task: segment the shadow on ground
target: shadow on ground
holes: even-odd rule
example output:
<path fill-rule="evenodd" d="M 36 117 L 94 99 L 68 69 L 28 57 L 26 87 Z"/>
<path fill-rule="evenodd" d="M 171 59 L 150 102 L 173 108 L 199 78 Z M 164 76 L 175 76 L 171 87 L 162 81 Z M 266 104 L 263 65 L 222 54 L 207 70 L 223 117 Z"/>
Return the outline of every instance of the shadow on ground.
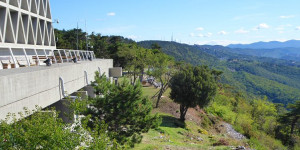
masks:
<path fill-rule="evenodd" d="M 162 115 L 161 114 L 162 122 L 160 126 L 165 127 L 180 128 L 185 128 L 186 124 L 185 123 L 180 121 L 179 119 L 172 116 Z"/>

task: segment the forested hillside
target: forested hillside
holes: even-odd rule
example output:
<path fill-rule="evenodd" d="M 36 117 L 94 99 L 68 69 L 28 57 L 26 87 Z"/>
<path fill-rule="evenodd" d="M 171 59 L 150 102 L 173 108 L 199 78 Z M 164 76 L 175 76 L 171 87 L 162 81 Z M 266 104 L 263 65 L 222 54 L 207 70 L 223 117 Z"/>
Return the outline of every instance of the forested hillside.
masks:
<path fill-rule="evenodd" d="M 162 47 L 162 51 L 169 55 L 173 56 L 178 61 L 185 61 L 195 65 L 207 65 L 213 68 L 223 71 L 222 79 L 221 81 L 232 86 L 237 90 L 241 92 L 246 92 L 250 97 L 261 96 L 261 97 L 266 96 L 273 102 L 287 104 L 299 99 L 300 95 L 300 64 L 290 61 L 263 57 L 259 57 L 237 54 L 229 52 L 230 48 L 219 46 L 193 46 L 174 42 L 158 41 L 145 41 L 137 43 L 146 48 L 150 48 L 152 44 L 156 43 Z"/>

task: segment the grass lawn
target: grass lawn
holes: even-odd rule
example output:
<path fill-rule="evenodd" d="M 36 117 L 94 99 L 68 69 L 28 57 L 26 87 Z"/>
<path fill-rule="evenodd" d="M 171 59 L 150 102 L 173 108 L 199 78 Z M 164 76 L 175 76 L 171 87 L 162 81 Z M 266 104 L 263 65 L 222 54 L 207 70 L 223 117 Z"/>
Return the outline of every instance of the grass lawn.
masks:
<path fill-rule="evenodd" d="M 142 142 L 134 147 L 133 150 L 163 150 L 167 149 L 172 150 L 184 150 L 188 149 L 193 150 L 204 150 L 208 149 L 221 150 L 228 150 L 232 149 L 228 146 L 218 145 L 220 146 L 213 146 L 214 144 L 223 139 L 225 139 L 231 144 L 238 145 L 242 142 L 239 142 L 226 138 L 226 135 L 222 134 L 217 134 L 209 129 L 205 130 L 198 124 L 193 121 L 188 120 L 184 123 L 180 122 L 177 118 L 170 114 L 161 112 L 159 108 L 153 110 L 154 113 L 158 113 L 162 118 L 162 122 L 158 129 L 151 129 L 148 133 L 144 133 Z M 150 98 L 159 90 L 153 87 L 143 87 L 144 95 Z M 170 89 L 164 93 L 165 98 L 162 101 L 162 105 L 166 101 L 172 101 L 167 98 L 170 92 Z M 200 132 L 200 130 L 202 131 L 204 130 L 208 132 Z M 156 102 L 155 98 L 152 102 Z"/>
<path fill-rule="evenodd" d="M 185 125 L 172 116 L 167 114 L 159 114 L 162 118 L 162 123 L 159 128 L 155 130 L 153 129 L 147 133 L 143 134 L 143 139 L 141 143 L 135 146 L 134 150 L 162 150 L 166 149 L 185 150 L 185 149 L 198 150 L 215 149 L 224 150 L 231 149 L 227 146 L 220 146 L 214 147 L 213 144 L 214 143 L 223 137 L 220 135 L 215 136 L 215 135 L 206 134 L 202 134 L 197 131 L 200 127 L 193 122 L 187 121 Z"/>

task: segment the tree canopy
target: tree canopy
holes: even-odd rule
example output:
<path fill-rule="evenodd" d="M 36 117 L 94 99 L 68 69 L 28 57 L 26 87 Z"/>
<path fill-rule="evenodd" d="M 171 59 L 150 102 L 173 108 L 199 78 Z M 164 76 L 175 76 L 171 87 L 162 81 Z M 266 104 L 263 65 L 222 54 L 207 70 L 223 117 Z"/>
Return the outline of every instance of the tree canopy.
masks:
<path fill-rule="evenodd" d="M 217 90 L 217 86 L 213 71 L 206 66 L 199 66 L 195 67 L 191 66 L 186 66 L 173 76 L 170 82 L 171 93 L 170 94 L 170 98 L 174 100 L 175 102 L 180 104 L 180 118 L 183 122 L 185 120 L 185 116 L 188 109 L 189 108 L 198 106 L 203 107 L 207 106 L 211 100 L 212 100 L 215 95 Z"/>
<path fill-rule="evenodd" d="M 93 84 L 97 94 L 98 93 L 102 93 L 95 98 L 91 98 L 90 102 L 90 106 L 85 115 L 91 115 L 91 119 L 93 123 L 96 120 L 104 121 L 108 126 L 109 135 L 110 135 L 112 139 L 116 139 L 121 145 L 126 143 L 132 146 L 136 143 L 140 142 L 141 138 L 141 133 L 146 132 L 151 128 L 156 127 L 159 122 L 159 118 L 155 115 L 151 115 L 152 105 L 148 98 L 142 96 L 142 90 L 140 84 L 136 84 L 132 85 L 126 80 L 119 85 L 118 86 L 113 84 L 106 84 L 107 81 L 105 76 L 103 75 L 96 80 L 98 84 Z M 99 90 L 98 86 L 102 86 L 107 85 L 106 90 L 98 91 Z"/>

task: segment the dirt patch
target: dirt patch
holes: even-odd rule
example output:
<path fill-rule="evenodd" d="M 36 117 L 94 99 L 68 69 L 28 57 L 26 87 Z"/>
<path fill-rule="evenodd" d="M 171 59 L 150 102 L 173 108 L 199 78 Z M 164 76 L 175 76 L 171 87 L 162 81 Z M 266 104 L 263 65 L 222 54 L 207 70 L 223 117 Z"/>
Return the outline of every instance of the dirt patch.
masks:
<path fill-rule="evenodd" d="M 180 118 L 180 105 L 176 103 L 175 103 L 167 97 L 163 97 L 161 100 L 161 102 L 157 111 L 165 113 L 170 114 L 175 117 L 178 118 Z M 199 125 L 201 124 L 201 117 L 199 116 L 199 112 L 203 111 L 199 109 L 191 108 L 190 107 L 186 115 L 186 120 L 194 122 Z"/>

